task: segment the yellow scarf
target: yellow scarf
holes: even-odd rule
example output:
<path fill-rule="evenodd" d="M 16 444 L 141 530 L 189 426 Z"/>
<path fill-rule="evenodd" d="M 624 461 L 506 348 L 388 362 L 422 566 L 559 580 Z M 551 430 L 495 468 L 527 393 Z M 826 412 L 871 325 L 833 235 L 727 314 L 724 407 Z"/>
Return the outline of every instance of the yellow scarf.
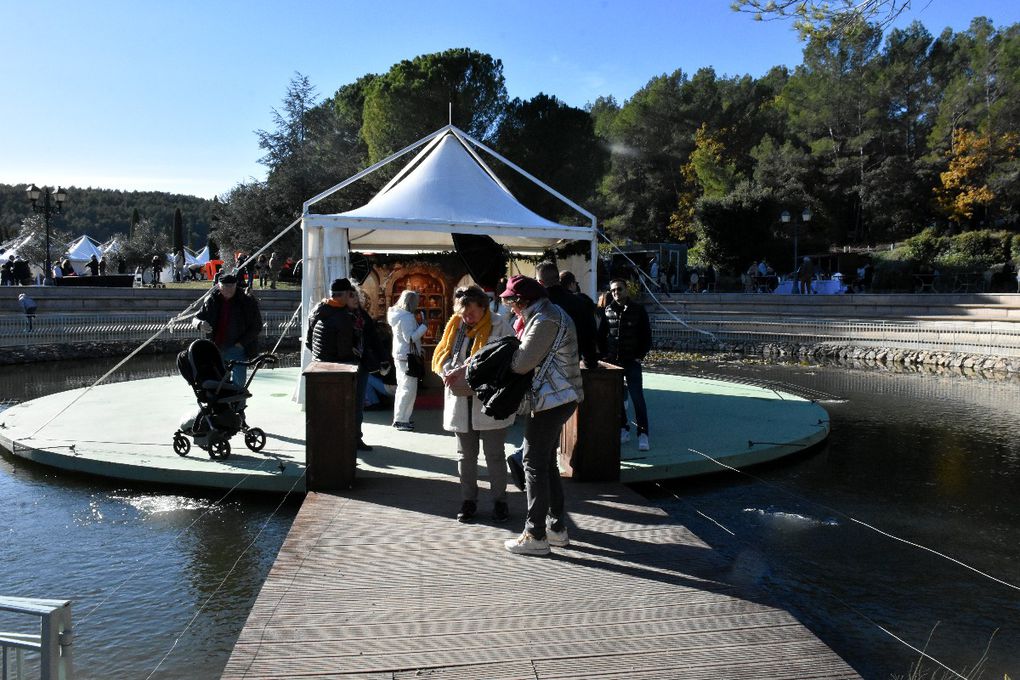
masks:
<path fill-rule="evenodd" d="M 445 327 L 443 335 L 434 352 L 432 362 L 432 370 L 437 374 L 442 374 L 443 366 L 447 359 L 452 353 L 457 332 L 462 322 L 461 316 L 455 314 L 449 320 Z M 492 331 L 492 319 L 490 311 L 486 308 L 483 315 L 473 328 L 466 328 L 465 333 L 466 337 L 474 339 L 469 355 L 474 355 L 487 343 Z"/>

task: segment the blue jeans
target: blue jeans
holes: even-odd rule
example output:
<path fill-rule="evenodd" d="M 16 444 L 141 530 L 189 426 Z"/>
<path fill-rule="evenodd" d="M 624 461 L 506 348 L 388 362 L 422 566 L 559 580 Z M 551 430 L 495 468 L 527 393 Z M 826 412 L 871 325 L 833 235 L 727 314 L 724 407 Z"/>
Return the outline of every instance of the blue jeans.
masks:
<path fill-rule="evenodd" d="M 228 348 L 221 349 L 221 352 L 224 362 L 231 361 L 247 361 L 247 355 L 243 348 L 234 345 Z M 247 367 L 240 364 L 235 364 L 231 370 L 231 382 L 241 387 L 244 387 L 247 377 Z"/>
<path fill-rule="evenodd" d="M 641 363 L 635 359 L 621 362 L 624 373 L 625 387 L 634 406 L 635 419 L 639 433 L 648 433 L 648 418 L 647 409 L 643 393 L 643 380 Z M 626 407 L 626 401 L 624 401 L 621 421 L 623 429 L 629 429 Z"/>
<path fill-rule="evenodd" d="M 570 402 L 547 410 L 534 413 L 525 426 L 523 461 L 525 473 L 527 502 L 527 514 L 525 528 L 534 538 L 541 539 L 546 536 L 546 519 L 548 515 L 562 529 L 564 498 L 557 458 L 557 451 L 563 426 L 577 408 L 577 402 Z"/>
<path fill-rule="evenodd" d="M 355 411 L 358 439 L 359 441 L 363 438 L 362 427 L 364 416 L 364 407 L 368 384 L 369 371 L 359 365 L 357 373 L 355 404 Z"/>

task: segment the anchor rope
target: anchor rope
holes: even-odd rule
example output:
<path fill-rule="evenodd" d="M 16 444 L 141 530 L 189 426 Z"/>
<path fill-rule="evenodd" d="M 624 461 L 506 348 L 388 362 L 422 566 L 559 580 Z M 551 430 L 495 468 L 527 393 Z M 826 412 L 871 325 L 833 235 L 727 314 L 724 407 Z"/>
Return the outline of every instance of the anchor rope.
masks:
<path fill-rule="evenodd" d="M 857 608 L 830 592 L 826 592 L 827 596 L 835 600 L 848 609 L 873 625 L 882 632 L 921 656 L 931 661 L 962 680 L 970 680 L 965 676 L 959 673 L 923 650 L 918 648 L 894 633 Z M 659 482 L 654 483 L 658 487 L 686 505 L 697 514 L 709 521 L 733 537 L 746 544 L 737 534 L 713 518 L 704 513 L 677 494 L 667 489 Z M 724 467 L 730 467 L 723 464 Z"/>
<path fill-rule="evenodd" d="M 650 275 L 639 266 L 614 242 L 610 239 L 601 230 L 597 230 L 597 234 L 619 254 L 627 260 L 638 274 L 638 281 L 642 285 L 649 296 L 663 311 L 675 321 L 690 330 L 706 336 L 710 338 L 714 341 L 717 341 L 717 337 L 711 332 L 696 328 L 691 325 L 679 317 L 671 310 L 667 308 L 655 294 L 645 279 L 651 280 Z"/>
<path fill-rule="evenodd" d="M 899 537 L 816 500 L 805 497 L 779 484 L 770 482 L 752 474 L 729 465 L 693 448 L 686 450 L 701 456 L 714 463 L 729 470 L 736 472 L 767 486 L 781 491 L 804 502 L 815 505 L 890 539 L 897 541 L 909 546 L 921 549 L 967 569 L 983 577 L 1014 590 L 1020 591 L 1020 586 L 1014 584 L 994 576 L 947 554 L 915 542 Z"/>
<path fill-rule="evenodd" d="M 276 601 L 264 622 L 258 640 L 255 645 L 255 649 L 249 661 L 242 674 L 242 680 L 246 678 L 261 648 L 269 623 L 275 615 L 280 605 L 289 593 L 304 564 L 314 550 L 325 535 L 325 529 L 323 529 L 302 556 L 296 568 L 292 570 L 292 574 L 281 595 Z M 330 527 L 350 501 L 349 499 L 344 499 L 337 508 L 324 527 Z"/>
<path fill-rule="evenodd" d="M 150 680 L 174 650 L 180 641 L 231 576 L 243 557 L 255 544 L 299 483 L 305 476 L 304 469 L 294 482 L 252 539 L 238 555 L 236 559 L 214 590 L 209 595 L 174 640 L 170 648 L 164 655 L 145 679 Z"/>
<path fill-rule="evenodd" d="M 80 393 L 66 405 L 29 435 L 26 439 L 31 439 L 37 434 L 60 416 L 98 385 L 104 382 L 107 378 L 118 370 L 173 325 L 194 317 L 198 312 L 198 308 L 215 291 L 215 286 L 211 286 L 203 295 L 189 305 L 181 312 L 170 319 L 152 335 L 111 369 Z M 297 218 L 247 259 L 246 262 L 251 260 L 263 252 L 301 222 L 301 218 Z M 238 269 L 235 264 L 231 272 L 237 273 Z"/>
<path fill-rule="evenodd" d="M 126 585 L 133 580 L 136 575 L 154 559 L 162 555 L 168 548 L 196 525 L 200 521 L 217 508 L 237 489 L 254 474 L 262 469 L 272 459 L 266 459 L 257 469 L 245 475 L 231 488 L 190 523 L 165 542 L 163 547 L 151 553 L 138 564 L 136 568 L 132 571 L 98 603 L 82 616 L 81 620 L 77 622 L 77 627 L 85 624 L 92 615 L 96 611 Z"/>

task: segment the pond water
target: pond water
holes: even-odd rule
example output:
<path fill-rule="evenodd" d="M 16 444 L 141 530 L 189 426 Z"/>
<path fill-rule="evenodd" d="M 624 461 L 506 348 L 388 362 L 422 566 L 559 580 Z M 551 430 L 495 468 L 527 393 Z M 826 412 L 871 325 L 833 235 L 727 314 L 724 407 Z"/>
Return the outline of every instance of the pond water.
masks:
<path fill-rule="evenodd" d="M 731 471 L 699 479 L 643 486 L 639 489 L 714 547 L 733 557 L 734 570 L 728 577 L 762 587 L 867 678 L 907 677 L 920 655 L 890 637 L 880 626 L 969 677 L 1020 678 L 1020 543 L 1020 382 L 944 373 L 853 369 L 837 366 L 710 363 L 684 366 L 681 372 L 724 375 L 746 380 L 784 384 L 801 393 L 833 395 L 822 403 L 832 416 L 832 436 L 819 450 L 749 471 L 755 478 Z M 939 551 L 1014 586 L 1003 585 L 941 557 L 883 536 L 858 522 Z M 917 677 L 955 677 L 927 661 Z"/>
<path fill-rule="evenodd" d="M 696 480 L 643 485 L 637 489 L 734 561 L 733 571 L 723 576 L 769 592 L 867 678 L 907 677 L 919 656 L 881 630 L 881 626 L 962 673 L 972 669 L 986 651 L 981 678 L 1020 677 L 1020 592 L 927 552 L 879 535 L 850 518 L 940 551 L 1013 585 L 1020 584 L 1020 401 L 1020 380 L 988 380 L 960 375 L 724 361 L 680 365 L 668 370 L 782 384 L 795 391 L 833 397 L 822 402 L 832 416 L 832 437 L 818 450 L 750 471 L 754 478 L 731 471 Z M 142 488 L 54 472 L 5 456 L 0 459 L 0 496 L 5 518 L 0 541 L 0 595 L 73 598 L 77 677 L 217 678 L 296 513 L 298 499 Z M 111 367 L 99 361 L 0 368 L 0 405 L 86 385 Z M 141 357 L 119 379 L 135 379 L 176 373 L 170 357 Z M 0 631 L 15 628 L 11 618 L 0 617 Z M 950 677 L 932 674 L 929 662 L 918 677 Z"/>

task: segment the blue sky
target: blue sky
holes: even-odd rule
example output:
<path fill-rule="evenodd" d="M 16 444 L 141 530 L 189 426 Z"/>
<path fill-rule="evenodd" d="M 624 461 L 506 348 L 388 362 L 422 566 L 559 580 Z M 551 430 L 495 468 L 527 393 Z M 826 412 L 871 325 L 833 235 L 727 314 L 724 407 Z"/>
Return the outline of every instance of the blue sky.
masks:
<path fill-rule="evenodd" d="M 787 22 L 759 22 L 729 9 L 730 0 L 497 0 L 377 0 L 373 2 L 346 0 L 190 0 L 140 1 L 0 0 L 0 182 L 180 192 L 208 197 L 224 193 L 240 181 L 265 177 L 254 130 L 271 128 L 271 117 L 295 72 L 305 73 L 323 96 L 367 73 L 382 73 L 399 60 L 455 47 L 468 47 L 501 58 L 509 96 L 527 99 L 543 91 L 579 107 L 601 95 L 612 95 L 622 103 L 657 74 L 713 66 L 719 74 L 759 76 L 775 64 L 798 65 L 802 46 Z M 918 19 L 935 35 L 946 27 L 964 31 L 974 16 L 988 16 L 999 27 L 1020 21 L 1020 3 L 1013 0 L 915 0 L 899 25 Z"/>

